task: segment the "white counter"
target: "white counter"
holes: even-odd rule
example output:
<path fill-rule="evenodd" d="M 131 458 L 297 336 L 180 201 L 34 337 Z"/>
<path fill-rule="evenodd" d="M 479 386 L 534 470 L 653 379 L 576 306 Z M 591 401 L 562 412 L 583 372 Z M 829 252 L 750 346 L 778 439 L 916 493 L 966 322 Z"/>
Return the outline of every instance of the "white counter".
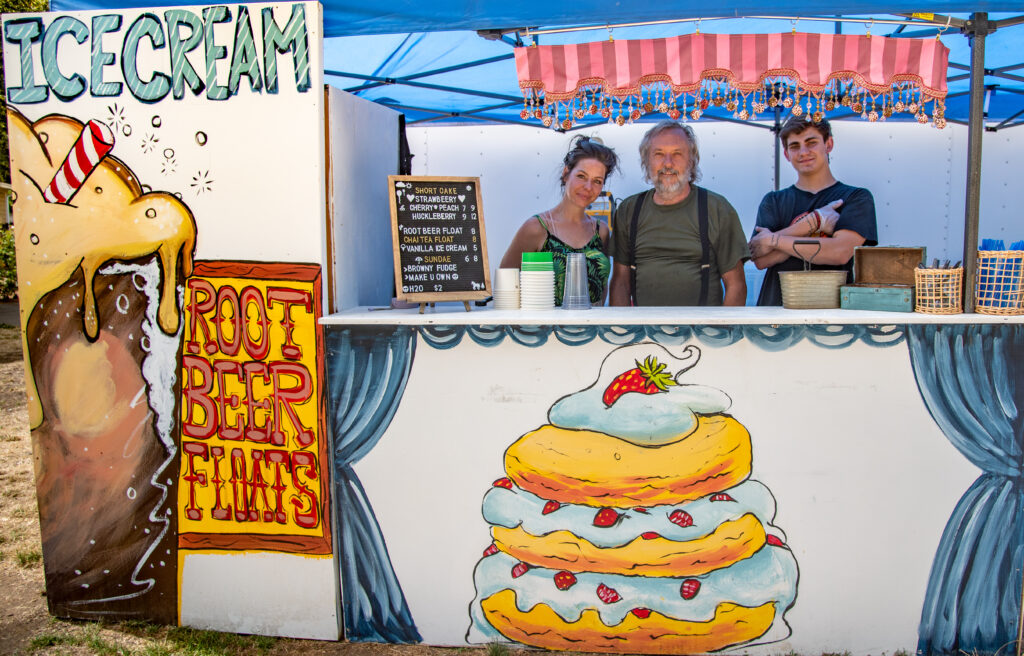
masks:
<path fill-rule="evenodd" d="M 822 310 L 791 310 L 778 307 L 656 307 L 637 308 L 605 307 L 579 311 L 555 309 L 546 311 L 502 310 L 472 306 L 468 313 L 461 304 L 445 304 L 426 308 L 422 315 L 417 308 L 403 309 L 357 307 L 323 317 L 319 322 L 326 326 L 357 325 L 776 325 L 797 324 L 840 325 L 857 324 L 880 325 L 919 324 L 1024 324 L 1024 315 L 1010 316 L 978 314 L 933 315 L 914 312 L 890 312 L 832 309 Z"/>

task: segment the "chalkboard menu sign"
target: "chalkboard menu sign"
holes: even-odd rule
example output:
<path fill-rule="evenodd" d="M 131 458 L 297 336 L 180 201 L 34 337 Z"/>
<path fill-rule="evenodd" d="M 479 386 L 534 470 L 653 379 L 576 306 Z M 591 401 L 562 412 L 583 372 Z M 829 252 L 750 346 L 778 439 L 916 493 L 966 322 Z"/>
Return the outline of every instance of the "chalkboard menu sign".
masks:
<path fill-rule="evenodd" d="M 397 298 L 411 302 L 464 301 L 484 299 L 491 296 L 483 213 L 480 198 L 478 177 L 462 177 L 389 176 L 390 202 L 393 239 Z"/>

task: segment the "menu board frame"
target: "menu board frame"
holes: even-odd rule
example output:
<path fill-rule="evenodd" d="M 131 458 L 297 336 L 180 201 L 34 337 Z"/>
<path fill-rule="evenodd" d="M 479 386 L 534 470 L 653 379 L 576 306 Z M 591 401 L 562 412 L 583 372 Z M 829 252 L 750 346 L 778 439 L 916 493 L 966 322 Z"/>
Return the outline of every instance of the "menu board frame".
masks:
<path fill-rule="evenodd" d="M 484 216 L 481 198 L 480 177 L 442 176 L 388 175 L 388 180 L 390 213 L 393 243 L 393 254 L 396 288 L 396 299 L 404 301 L 423 303 L 430 303 L 446 301 L 471 301 L 487 299 L 492 295 L 491 289 L 490 270 L 487 251 Z M 430 183 L 448 187 L 472 182 L 474 191 L 472 198 L 475 203 L 477 217 L 471 224 L 479 238 L 479 255 L 482 261 L 483 289 L 451 291 L 428 291 L 429 282 L 422 284 L 424 291 L 409 292 L 404 290 L 411 283 L 403 277 L 402 252 L 402 236 L 396 182 L 421 184 Z M 415 281 L 414 285 L 419 287 L 422 281 Z M 463 225 L 469 221 L 459 222 Z M 467 197 L 467 204 L 471 197 Z"/>

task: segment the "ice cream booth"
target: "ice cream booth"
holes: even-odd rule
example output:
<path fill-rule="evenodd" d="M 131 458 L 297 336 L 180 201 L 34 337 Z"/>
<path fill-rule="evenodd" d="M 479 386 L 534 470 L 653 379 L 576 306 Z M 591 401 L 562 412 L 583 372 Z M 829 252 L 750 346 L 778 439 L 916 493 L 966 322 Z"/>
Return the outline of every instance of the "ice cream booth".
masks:
<path fill-rule="evenodd" d="M 603 308 L 530 312 L 454 303 L 394 310 L 396 249 L 390 217 L 402 144 L 399 113 L 324 84 L 321 6 L 313 2 L 11 14 L 3 17 L 7 107 L 25 368 L 49 612 L 58 617 L 142 620 L 235 632 L 316 639 L 480 647 L 497 642 L 543 649 L 632 653 L 1019 653 L 1024 526 L 1024 322 L 1020 316 L 757 308 Z M 467 157 L 419 170 L 500 187 Z M 518 208 L 488 235 L 499 255 L 517 224 L 537 208 Z M 622 383 L 641 368 L 656 369 L 666 389 L 646 395 Z M 436 187 L 434 201 L 466 204 L 464 189 Z M 503 214 L 485 199 L 480 215 Z"/>

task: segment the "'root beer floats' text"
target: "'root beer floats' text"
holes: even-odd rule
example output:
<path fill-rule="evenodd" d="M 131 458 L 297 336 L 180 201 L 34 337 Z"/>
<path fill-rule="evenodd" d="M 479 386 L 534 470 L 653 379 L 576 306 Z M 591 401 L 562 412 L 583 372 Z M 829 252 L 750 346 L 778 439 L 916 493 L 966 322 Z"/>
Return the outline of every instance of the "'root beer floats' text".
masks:
<path fill-rule="evenodd" d="M 320 523 L 321 509 L 317 436 L 314 292 L 300 284 L 286 287 L 275 281 L 192 277 L 188 282 L 182 384 L 182 522 L 208 526 L 215 521 L 220 532 L 229 524 L 246 531 L 293 532 L 297 529 L 316 529 Z"/>

